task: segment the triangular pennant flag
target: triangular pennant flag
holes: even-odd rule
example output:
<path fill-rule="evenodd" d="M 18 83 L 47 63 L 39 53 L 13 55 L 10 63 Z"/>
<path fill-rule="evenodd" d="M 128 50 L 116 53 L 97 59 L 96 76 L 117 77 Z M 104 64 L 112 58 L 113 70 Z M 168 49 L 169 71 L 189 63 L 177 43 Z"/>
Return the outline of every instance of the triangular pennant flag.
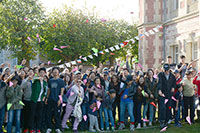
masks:
<path fill-rule="evenodd" d="M 147 36 L 149 36 L 149 33 L 147 32 L 143 33 Z"/>
<path fill-rule="evenodd" d="M 36 34 L 36 37 L 39 38 L 39 34 Z"/>
<path fill-rule="evenodd" d="M 25 16 L 24 21 L 28 20 Z"/>
<path fill-rule="evenodd" d="M 76 61 L 71 61 L 72 65 L 75 65 L 76 63 Z"/>
<path fill-rule="evenodd" d="M 59 68 L 64 68 L 64 67 L 63 63 L 62 65 L 59 65 Z"/>
<path fill-rule="evenodd" d="M 9 87 L 12 87 L 13 85 L 14 84 L 10 81 L 9 83 Z"/>
<path fill-rule="evenodd" d="M 9 103 L 7 105 L 7 110 L 11 110 L 10 109 L 12 105 L 13 104 Z"/>
<path fill-rule="evenodd" d="M 119 45 L 115 45 L 115 47 L 118 51 L 120 49 Z"/>
<path fill-rule="evenodd" d="M 98 57 L 98 53 L 94 53 L 94 55 Z"/>
<path fill-rule="evenodd" d="M 90 21 L 87 19 L 86 22 L 87 23 Z"/>
<path fill-rule="evenodd" d="M 152 29 L 156 32 L 159 32 L 158 28 L 156 27 Z"/>
<path fill-rule="evenodd" d="M 87 57 L 85 57 L 81 59 L 85 60 L 83 61 L 87 61 Z"/>
<path fill-rule="evenodd" d="M 149 103 L 154 106 L 156 108 L 157 108 L 156 104 L 153 102 Z"/>
<path fill-rule="evenodd" d="M 133 45 L 135 42 L 135 40 L 133 39 L 129 40 L 132 42 Z"/>
<path fill-rule="evenodd" d="M 124 45 L 123 42 L 122 44 L 121 42 L 120 45 L 123 49 Z"/>
<path fill-rule="evenodd" d="M 114 53 L 110 53 L 110 55 L 116 55 Z"/>
<path fill-rule="evenodd" d="M 93 59 L 93 56 L 91 55 L 87 56 L 91 59 Z"/>
<path fill-rule="evenodd" d="M 192 124 L 191 121 L 190 117 L 188 115 L 186 118 L 187 122 L 191 125 Z"/>
<path fill-rule="evenodd" d="M 57 27 L 56 26 L 56 24 L 53 24 L 53 28 Z"/>
<path fill-rule="evenodd" d="M 19 104 L 23 106 L 25 106 L 25 104 L 21 101 L 19 101 Z"/>
<path fill-rule="evenodd" d="M 52 64 L 50 63 L 52 62 L 48 61 L 48 65 Z"/>
<path fill-rule="evenodd" d="M 98 52 L 103 55 L 104 55 L 104 52 L 102 51 Z"/>
<path fill-rule="evenodd" d="M 142 92 L 141 92 L 144 97 L 145 95 L 145 91 L 143 89 Z"/>
<path fill-rule="evenodd" d="M 165 99 L 165 105 L 168 101 L 168 99 Z"/>
<path fill-rule="evenodd" d="M 61 63 L 61 60 L 59 60 L 58 63 Z"/>
<path fill-rule="evenodd" d="M 113 51 L 115 50 L 114 47 L 110 47 L 110 50 Z"/>
<path fill-rule="evenodd" d="M 63 51 L 57 48 L 53 48 L 54 51 L 58 51 L 62 52 Z"/>
<path fill-rule="evenodd" d="M 167 127 L 164 127 L 164 128 L 159 131 L 162 132 L 163 132 L 167 130 Z"/>
<path fill-rule="evenodd" d="M 94 107 L 92 111 L 93 112 L 97 111 L 96 110 L 96 107 Z"/>
<path fill-rule="evenodd" d="M 87 119 L 87 115 L 84 115 L 83 118 L 85 122 Z"/>
<path fill-rule="evenodd" d="M 152 30 L 150 30 L 149 33 L 153 35 L 154 34 L 156 33 Z"/>
<path fill-rule="evenodd" d="M 172 95 L 172 100 L 177 101 L 177 99 L 173 96 Z"/>
<path fill-rule="evenodd" d="M 24 66 L 18 65 L 16 65 L 16 68 L 19 69 L 24 68 Z"/>
<path fill-rule="evenodd" d="M 29 37 L 26 38 L 30 41 L 32 39 Z"/>
<path fill-rule="evenodd" d="M 82 59 L 82 56 L 79 56 L 80 59 Z"/>
<path fill-rule="evenodd" d="M 125 46 L 129 43 L 125 41 L 124 43 L 123 41 L 124 46 Z"/>
<path fill-rule="evenodd" d="M 97 108 L 99 109 L 101 105 L 101 102 L 99 101 L 97 101 Z"/>
<path fill-rule="evenodd" d="M 108 53 L 110 51 L 108 49 L 104 49 L 106 50 L 104 51 Z"/>
<path fill-rule="evenodd" d="M 98 53 L 98 49 L 94 48 L 92 48 L 92 50 L 94 53 Z"/>
<path fill-rule="evenodd" d="M 137 40 L 139 40 L 139 37 L 137 36 L 134 38 Z"/>
<path fill-rule="evenodd" d="M 143 122 L 149 122 L 149 120 L 147 119 L 143 119 Z"/>
<path fill-rule="evenodd" d="M 78 59 L 77 61 L 78 63 L 82 63 L 81 59 Z"/>
<path fill-rule="evenodd" d="M 71 67 L 71 64 L 69 63 L 64 64 L 68 67 Z"/>
<path fill-rule="evenodd" d="M 60 46 L 61 49 L 68 48 L 71 46 Z"/>
<path fill-rule="evenodd" d="M 72 90 L 70 93 L 70 96 L 73 96 L 75 94 Z"/>

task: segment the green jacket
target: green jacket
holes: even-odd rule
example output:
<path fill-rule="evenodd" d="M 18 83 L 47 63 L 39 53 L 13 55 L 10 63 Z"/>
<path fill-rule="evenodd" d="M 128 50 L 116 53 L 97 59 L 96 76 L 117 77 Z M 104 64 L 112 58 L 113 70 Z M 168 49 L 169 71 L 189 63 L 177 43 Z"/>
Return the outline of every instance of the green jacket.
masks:
<path fill-rule="evenodd" d="M 7 103 L 11 103 L 12 105 L 10 109 L 11 110 L 16 110 L 21 109 L 24 107 L 18 102 L 22 101 L 23 90 L 22 89 L 18 84 L 15 89 L 12 85 L 12 87 L 7 87 L 6 94 L 7 99 Z"/>
<path fill-rule="evenodd" d="M 39 79 L 34 79 L 33 83 L 32 84 L 32 90 L 31 101 L 35 102 L 36 104 L 39 97 L 41 90 L 41 84 Z M 47 87 L 47 82 L 45 81 L 43 81 L 43 89 L 44 89 L 42 94 L 41 97 L 41 101 L 45 96 L 46 98 L 47 93 L 48 85 Z"/>

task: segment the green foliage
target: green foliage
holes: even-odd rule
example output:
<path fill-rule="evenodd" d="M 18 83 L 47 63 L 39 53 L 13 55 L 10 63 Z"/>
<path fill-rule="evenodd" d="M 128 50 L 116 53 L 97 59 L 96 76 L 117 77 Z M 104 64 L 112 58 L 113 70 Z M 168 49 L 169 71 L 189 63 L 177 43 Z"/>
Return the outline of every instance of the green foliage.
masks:
<path fill-rule="evenodd" d="M 36 34 L 40 32 L 40 27 L 42 23 L 45 19 L 40 5 L 37 0 L 5 0 L 1 2 L 0 7 L 1 5 L 0 12 L 0 28 L 1 26 L 0 33 L 0 49 L 8 49 L 13 52 L 12 53 L 13 57 L 17 57 L 20 62 L 24 57 L 28 60 L 33 59 L 37 55 L 38 45 L 37 41 Z M 32 41 L 30 41 L 26 38 L 30 37 Z"/>
<path fill-rule="evenodd" d="M 95 52 L 91 48 L 95 48 L 100 51 L 120 43 L 125 40 L 134 38 L 137 34 L 137 30 L 135 25 L 130 25 L 124 21 L 110 20 L 105 21 L 107 22 L 102 22 L 100 17 L 96 16 L 93 14 L 87 15 L 81 10 L 75 10 L 66 6 L 61 10 L 55 10 L 49 17 L 46 24 L 43 28 L 44 33 L 43 34 L 43 44 L 41 47 L 41 53 L 50 60 L 52 60 L 56 62 L 61 59 L 64 62 L 75 60 L 79 58 L 79 56 L 87 56 L 92 54 Z M 99 54 L 97 58 L 95 55 L 93 60 L 88 59 L 90 60 L 86 63 L 98 64 L 99 61 L 104 62 L 109 60 L 112 62 L 115 58 L 120 57 L 124 57 L 129 49 L 133 54 L 137 54 L 138 47 L 137 43 L 132 45 L 130 44 L 124 48 L 114 52 L 116 55 L 110 55 L 110 53 L 103 55 Z M 53 51 L 54 46 L 55 47 L 59 48 L 64 45 L 65 46 L 67 45 L 71 47 L 63 49 L 63 52 Z M 54 23 L 56 26 L 55 28 L 53 27 Z"/>
<path fill-rule="evenodd" d="M 62 59 L 62 63 L 70 61 L 77 60 L 81 56 L 87 56 L 92 54 L 95 52 L 91 48 L 95 48 L 100 51 L 120 43 L 125 40 L 134 38 L 137 34 L 137 30 L 136 25 L 131 25 L 124 21 L 110 20 L 102 21 L 100 17 L 94 13 L 86 13 L 86 11 L 73 9 L 66 6 L 59 10 L 55 10 L 50 14 L 45 16 L 43 13 L 42 7 L 38 0 L 7 0 L 0 3 L 0 44 L 0 49 L 8 49 L 13 52 L 13 57 L 18 57 L 20 62 L 25 57 L 27 60 L 34 59 L 38 51 L 43 60 L 50 60 L 55 63 Z M 114 55 L 110 55 L 110 53 L 105 53 L 105 55 L 93 56 L 95 58 L 92 60 L 88 59 L 88 64 L 97 64 L 99 61 L 104 62 L 109 60 L 113 62 L 115 58 L 122 57 L 123 59 L 129 50 L 133 55 L 137 55 L 138 47 L 137 43 L 134 44 L 130 44 L 126 46 L 122 49 L 114 51 Z M 60 49 L 60 46 L 71 46 L 60 50 L 63 52 L 55 51 L 52 49 L 55 47 Z M 41 42 L 39 42 L 39 38 L 36 37 L 36 33 L 40 35 Z M 31 40 L 27 39 L 29 36 Z"/>

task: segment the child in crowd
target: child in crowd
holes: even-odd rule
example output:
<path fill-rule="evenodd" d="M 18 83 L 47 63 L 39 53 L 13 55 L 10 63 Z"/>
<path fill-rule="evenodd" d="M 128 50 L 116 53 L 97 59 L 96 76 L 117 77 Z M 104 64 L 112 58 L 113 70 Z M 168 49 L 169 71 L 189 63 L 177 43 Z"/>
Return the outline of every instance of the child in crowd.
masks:
<path fill-rule="evenodd" d="M 106 131 L 109 131 L 110 127 L 109 129 L 109 119 L 111 123 L 111 130 L 114 131 L 114 128 L 115 124 L 112 111 L 113 111 L 113 103 L 115 102 L 116 92 L 114 89 L 111 89 L 105 99 L 104 104 L 104 114 L 106 127 Z"/>
<path fill-rule="evenodd" d="M 98 117 L 97 118 L 98 114 L 98 111 L 100 107 L 98 105 L 97 107 L 97 102 L 103 101 L 102 100 L 102 96 L 103 95 L 99 94 L 95 96 L 95 100 L 94 98 L 90 103 L 89 110 L 88 109 L 89 122 L 90 120 L 89 131 L 92 132 L 97 132 L 95 131 L 101 132 L 100 128 L 99 130 Z M 94 128 L 95 125 L 96 131 Z"/>

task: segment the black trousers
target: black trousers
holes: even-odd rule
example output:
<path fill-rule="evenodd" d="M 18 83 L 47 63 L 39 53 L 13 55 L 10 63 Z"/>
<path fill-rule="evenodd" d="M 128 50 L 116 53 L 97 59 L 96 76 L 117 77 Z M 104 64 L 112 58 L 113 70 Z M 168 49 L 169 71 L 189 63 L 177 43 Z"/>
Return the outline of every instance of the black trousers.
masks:
<path fill-rule="evenodd" d="M 44 104 L 44 102 L 40 102 L 34 103 L 36 102 L 31 101 L 31 110 L 29 114 L 30 116 L 30 121 L 29 126 L 30 124 L 30 130 L 41 130 L 42 119 Z"/>
<path fill-rule="evenodd" d="M 61 111 L 61 106 L 58 107 L 57 104 L 57 102 L 53 101 L 48 101 L 47 112 L 47 117 L 48 115 L 47 120 L 47 124 L 48 122 L 47 127 L 51 129 L 52 129 L 52 116 L 54 116 L 55 122 L 55 129 L 60 129 L 61 127 L 61 115 L 60 117 Z"/>
<path fill-rule="evenodd" d="M 190 97 L 183 96 L 185 97 L 183 97 L 184 105 L 184 111 L 185 115 L 184 113 L 185 119 L 188 115 L 189 117 L 188 110 L 189 108 L 190 110 L 190 118 L 192 123 L 194 120 L 195 113 L 194 100 L 194 96 Z"/>
<path fill-rule="evenodd" d="M 29 123 L 30 119 L 31 104 L 31 102 L 29 101 L 23 100 L 23 102 L 25 105 L 22 112 L 23 112 L 23 120 L 22 118 L 23 122 L 23 129 L 25 130 L 26 129 L 30 129 Z"/>

